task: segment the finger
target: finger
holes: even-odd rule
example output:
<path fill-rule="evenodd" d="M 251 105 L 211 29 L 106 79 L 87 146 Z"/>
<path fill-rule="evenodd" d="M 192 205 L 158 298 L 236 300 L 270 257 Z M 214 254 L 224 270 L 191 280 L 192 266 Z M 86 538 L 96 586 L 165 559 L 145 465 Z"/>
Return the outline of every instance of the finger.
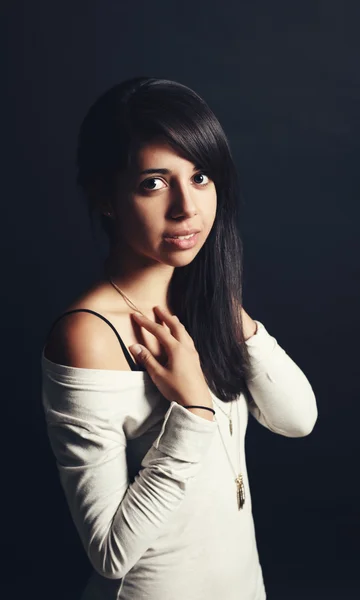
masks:
<path fill-rule="evenodd" d="M 177 342 L 176 338 L 172 336 L 170 331 L 158 323 L 153 322 L 145 316 L 137 313 L 132 313 L 131 315 L 138 324 L 146 329 L 155 336 L 164 347 L 168 351 L 173 348 L 175 343 Z"/>
<path fill-rule="evenodd" d="M 184 325 L 180 321 L 176 315 L 172 315 L 168 309 L 157 305 L 153 308 L 159 316 L 166 323 L 172 334 L 177 340 L 183 343 L 189 342 L 193 343 L 192 339 L 189 335 Z"/>
<path fill-rule="evenodd" d="M 156 312 L 157 316 L 163 320 L 163 322 L 170 326 L 174 327 L 174 325 L 178 324 L 182 325 L 180 321 L 177 316 L 172 314 L 167 308 L 158 305 L 154 307 L 154 311 Z"/>
<path fill-rule="evenodd" d="M 156 375 L 160 370 L 162 365 L 159 363 L 148 349 L 142 345 L 138 344 L 134 344 L 128 347 L 135 358 L 137 363 L 142 364 L 146 367 L 147 372 L 152 376 Z"/>

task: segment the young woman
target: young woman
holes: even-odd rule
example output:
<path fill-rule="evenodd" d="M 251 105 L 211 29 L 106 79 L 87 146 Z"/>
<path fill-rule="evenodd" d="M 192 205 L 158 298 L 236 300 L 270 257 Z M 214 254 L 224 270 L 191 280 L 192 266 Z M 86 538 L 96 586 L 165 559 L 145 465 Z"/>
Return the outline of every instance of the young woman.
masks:
<path fill-rule="evenodd" d="M 225 134 L 209 106 L 190 88 L 172 81 L 145 77 L 128 80 L 110 89 L 91 107 L 80 129 L 78 152 L 78 182 L 85 193 L 91 218 L 96 213 L 109 240 L 109 251 L 103 266 L 103 276 L 56 319 L 47 337 L 42 356 L 43 400 L 49 436 L 72 517 L 94 570 L 81 600 L 264 600 L 266 596 L 256 542 L 244 446 L 249 411 L 265 428 L 288 437 L 308 436 L 317 420 L 316 398 L 305 375 L 259 321 L 254 321 L 242 307 L 242 245 L 237 228 L 239 202 L 237 174 Z"/>

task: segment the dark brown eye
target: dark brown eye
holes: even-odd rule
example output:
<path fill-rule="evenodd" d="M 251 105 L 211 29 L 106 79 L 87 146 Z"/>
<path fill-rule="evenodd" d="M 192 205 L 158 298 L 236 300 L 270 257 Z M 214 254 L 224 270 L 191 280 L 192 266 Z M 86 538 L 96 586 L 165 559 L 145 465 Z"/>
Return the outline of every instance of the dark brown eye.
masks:
<path fill-rule="evenodd" d="M 194 175 L 194 178 L 204 178 L 204 177 L 209 181 L 194 182 L 201 186 L 205 186 L 209 183 L 210 179 L 205 173 L 204 173 L 201 172 Z"/>
<path fill-rule="evenodd" d="M 153 187 L 151 184 L 154 182 L 158 181 L 157 180 L 161 181 L 161 179 L 154 177 L 153 178 L 149 178 L 145 180 L 141 183 L 141 188 L 142 188 L 149 191 L 155 190 L 160 188 Z M 150 181 L 150 186 L 149 184 Z"/>
<path fill-rule="evenodd" d="M 139 187 L 145 191 L 156 191 L 162 188 L 160 187 L 156 187 L 156 181 L 162 181 L 159 177 L 155 177 L 145 179 L 140 185 Z M 200 178 L 201 181 L 195 181 L 195 183 L 201 187 L 205 187 L 210 181 L 210 177 L 201 171 L 193 176 L 195 180 L 195 178 Z"/>

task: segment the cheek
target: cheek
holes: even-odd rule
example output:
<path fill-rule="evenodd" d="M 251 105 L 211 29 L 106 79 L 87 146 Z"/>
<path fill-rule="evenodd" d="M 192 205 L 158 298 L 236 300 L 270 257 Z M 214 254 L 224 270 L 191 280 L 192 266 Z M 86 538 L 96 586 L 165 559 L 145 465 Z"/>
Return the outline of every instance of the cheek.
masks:
<path fill-rule="evenodd" d="M 139 236 L 144 234 L 148 230 L 150 222 L 150 211 L 146 211 L 143 207 L 137 205 L 135 202 L 129 204 L 124 223 L 124 229 L 125 233 L 130 233 L 138 232 Z"/>
<path fill-rule="evenodd" d="M 152 211 L 143 211 L 139 212 L 133 212 L 131 220 L 125 227 L 127 237 L 131 243 L 131 245 L 140 249 L 144 249 L 152 246 L 154 241 L 153 238 L 158 236 L 159 230 L 159 225 L 163 220 L 163 215 L 158 216 Z"/>
<path fill-rule="evenodd" d="M 213 195 L 211 195 L 206 203 L 206 210 L 204 213 L 204 217 L 206 221 L 210 228 L 211 227 L 215 219 L 217 210 L 217 198 L 216 191 L 214 191 Z"/>
<path fill-rule="evenodd" d="M 144 243 L 147 237 L 146 229 L 146 225 L 140 215 L 131 207 L 126 211 L 119 215 L 119 221 L 117 225 L 119 238 L 123 240 L 128 246 L 135 248 L 140 248 L 144 246 Z"/>

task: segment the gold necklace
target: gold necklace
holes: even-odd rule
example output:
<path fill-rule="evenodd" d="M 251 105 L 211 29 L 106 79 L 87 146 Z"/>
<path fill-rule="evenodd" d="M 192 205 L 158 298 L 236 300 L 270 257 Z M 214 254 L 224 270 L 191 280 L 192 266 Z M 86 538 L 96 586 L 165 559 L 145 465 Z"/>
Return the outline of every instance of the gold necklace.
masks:
<path fill-rule="evenodd" d="M 220 427 L 218 422 L 218 427 L 220 436 L 227 456 L 229 462 L 233 470 L 235 477 L 235 481 L 237 488 L 237 496 L 238 510 L 242 509 L 245 503 L 245 488 L 244 483 L 243 476 L 241 472 L 237 475 L 229 456 L 221 431 Z M 237 412 L 238 417 L 237 421 L 239 428 L 239 450 L 241 449 L 240 440 L 240 434 L 239 415 L 238 400 L 236 400 Z M 223 411 L 213 396 L 213 400 L 216 406 L 229 418 L 227 414 Z M 240 470 L 241 468 L 241 451 L 239 451 L 239 465 Z M 232 436 L 232 425 L 230 432 Z M 217 419 L 215 414 L 215 418 L 217 422 Z"/>
<path fill-rule="evenodd" d="M 125 294 L 125 293 L 121 291 L 119 287 L 114 283 L 111 277 L 108 272 L 106 266 L 105 268 L 107 277 L 109 281 L 113 286 L 122 296 L 125 300 L 130 306 L 132 308 L 144 316 L 145 316 L 134 304 Z"/>
<path fill-rule="evenodd" d="M 235 478 L 236 487 L 237 495 L 237 502 L 239 510 L 243 508 L 245 501 L 245 489 L 243 480 L 243 476 L 240 471 L 237 476 L 231 461 L 224 442 L 218 422 L 215 414 L 215 419 L 217 423 L 221 439 L 229 462 L 234 472 Z M 107 277 L 109 281 L 113 286 L 131 306 L 134 309 L 142 314 L 143 314 L 125 294 L 120 289 L 112 280 L 110 275 L 107 272 Z M 229 420 L 229 430 L 232 437 L 233 432 L 233 428 L 231 415 L 232 407 L 232 401 L 231 403 L 230 412 L 230 416 L 221 408 L 215 400 L 214 401 L 217 407 L 226 415 Z M 238 418 L 237 422 L 239 426 L 239 416 L 238 401 L 236 401 Z M 240 447 L 240 427 L 239 429 L 239 449 Z M 239 467 L 241 467 L 241 452 L 240 457 Z"/>
<path fill-rule="evenodd" d="M 230 405 L 230 411 L 229 415 L 218 405 L 217 405 L 220 410 L 226 415 L 229 421 L 229 430 L 232 437 L 233 433 L 233 427 L 232 418 L 231 418 L 233 402 L 231 402 Z"/>

